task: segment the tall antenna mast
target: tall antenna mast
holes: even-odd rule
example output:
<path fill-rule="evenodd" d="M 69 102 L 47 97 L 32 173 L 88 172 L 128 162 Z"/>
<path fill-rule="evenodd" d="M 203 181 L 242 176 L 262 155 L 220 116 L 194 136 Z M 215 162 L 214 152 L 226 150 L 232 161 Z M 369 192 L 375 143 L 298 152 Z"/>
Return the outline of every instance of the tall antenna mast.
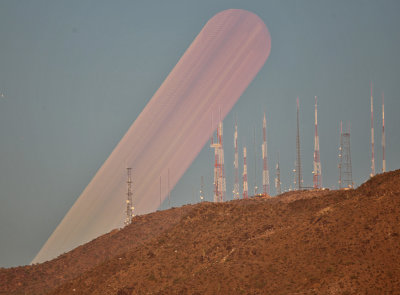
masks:
<path fill-rule="evenodd" d="M 385 127 L 384 110 L 384 94 L 382 91 L 382 154 L 382 172 L 386 172 L 386 165 L 385 148 Z"/>
<path fill-rule="evenodd" d="M 339 178 L 338 182 L 339 188 L 340 190 L 342 187 L 342 166 L 343 156 L 342 158 L 343 150 L 343 134 L 342 125 L 342 121 L 340 121 L 340 138 L 339 155 L 339 161 L 338 166 L 339 174 Z"/>
<path fill-rule="evenodd" d="M 224 158 L 223 139 L 223 125 L 221 117 L 221 109 L 220 112 L 220 120 L 219 124 L 220 132 L 219 138 L 220 146 L 219 150 L 220 164 L 220 190 L 221 188 L 220 196 L 220 200 L 218 201 L 222 202 L 225 200 L 226 192 L 226 182 L 224 164 Z"/>
<path fill-rule="evenodd" d="M 254 147 L 254 195 L 257 195 L 258 188 L 257 183 L 257 157 L 256 140 L 256 127 L 254 127 L 254 133 L 253 131 L 254 139 L 253 137 L 254 141 L 253 143 Z"/>
<path fill-rule="evenodd" d="M 171 208 L 170 195 L 171 194 L 170 189 L 170 176 L 169 171 L 170 171 L 168 167 L 168 204 L 169 208 Z"/>
<path fill-rule="evenodd" d="M 235 152 L 234 161 L 234 166 L 235 180 L 233 192 L 233 199 L 238 199 L 240 198 L 239 193 L 240 195 L 239 188 L 239 172 L 238 153 L 238 141 L 237 122 L 235 117 L 235 122 L 234 141 L 234 148 Z"/>
<path fill-rule="evenodd" d="M 313 180 L 313 184 L 315 189 L 322 188 L 321 169 L 320 155 L 319 142 L 318 130 L 317 109 L 317 96 L 315 96 L 315 126 L 314 147 L 314 161 Z"/>
<path fill-rule="evenodd" d="M 162 189 L 161 188 L 161 174 L 160 177 L 160 192 L 159 196 L 160 200 L 159 210 L 161 210 L 162 201 L 161 200 Z"/>
<path fill-rule="evenodd" d="M 278 153 L 278 160 L 276 166 L 276 175 L 275 182 L 276 194 L 279 195 L 281 194 L 281 185 L 280 174 L 279 157 L 279 151 Z"/>
<path fill-rule="evenodd" d="M 373 117 L 373 93 L 372 88 L 373 90 L 373 85 L 371 81 L 371 172 L 370 177 L 373 177 L 375 174 L 375 167 L 374 148 L 374 134 Z"/>
<path fill-rule="evenodd" d="M 203 202 L 204 200 L 204 179 L 202 175 L 201 177 L 201 181 L 200 196 L 200 201 Z"/>
<path fill-rule="evenodd" d="M 346 132 L 342 133 L 342 166 L 341 164 L 342 173 L 341 171 L 342 177 L 342 187 L 345 188 L 353 188 L 354 186 L 352 178 L 352 165 L 351 161 L 350 140 L 350 129 Z"/>
<path fill-rule="evenodd" d="M 132 185 L 131 172 L 132 168 L 127 168 L 127 191 L 126 210 L 126 214 L 125 225 L 127 225 L 131 224 L 133 216 L 134 216 L 133 211 L 134 210 L 132 198 L 133 193 L 132 192 Z"/>
<path fill-rule="evenodd" d="M 301 164 L 300 149 L 300 142 L 299 123 L 299 97 L 297 97 L 297 128 L 296 145 L 296 149 L 297 155 L 295 168 L 296 172 L 297 180 L 297 184 L 298 190 L 301 190 L 302 188 L 302 181 L 303 183 L 302 174 Z"/>
<path fill-rule="evenodd" d="M 226 184 L 224 166 L 224 159 L 223 142 L 222 137 L 223 139 L 223 127 L 222 122 L 220 117 L 219 125 L 218 123 L 216 138 L 216 142 L 215 143 L 212 137 L 211 146 L 215 151 L 214 174 L 214 202 L 223 202 L 225 198 L 226 188 Z"/>
<path fill-rule="evenodd" d="M 243 198 L 246 199 L 248 198 L 248 190 L 247 173 L 247 150 L 245 146 L 243 149 Z"/>
<path fill-rule="evenodd" d="M 265 195 L 269 195 L 270 193 L 269 173 L 268 167 L 267 156 L 267 149 L 266 130 L 266 126 L 267 126 L 265 113 L 264 111 L 263 124 L 263 141 L 262 148 L 263 168 L 263 194 Z"/>

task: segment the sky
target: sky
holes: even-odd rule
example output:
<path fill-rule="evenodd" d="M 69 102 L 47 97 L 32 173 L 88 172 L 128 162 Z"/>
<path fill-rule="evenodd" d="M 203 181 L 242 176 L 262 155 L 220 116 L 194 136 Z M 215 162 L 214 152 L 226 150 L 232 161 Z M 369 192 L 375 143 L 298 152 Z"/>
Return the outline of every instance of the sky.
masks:
<path fill-rule="evenodd" d="M 314 96 L 318 96 L 318 113 L 323 187 L 336 188 L 338 179 L 339 120 L 350 126 L 353 179 L 357 187 L 370 177 L 370 82 L 373 81 L 376 171 L 382 170 L 381 133 L 381 95 L 384 90 L 387 171 L 400 168 L 400 117 L 396 114 L 400 107 L 400 68 L 399 1 L 388 1 L 196 1 L 22 1 L 2 0 L 0 4 L 0 94 L 0 140 L 0 267 L 29 264 L 148 102 L 203 26 L 216 13 L 229 8 L 245 9 L 257 14 L 267 26 L 271 36 L 271 53 L 264 66 L 224 120 L 224 138 L 228 199 L 232 199 L 233 179 L 233 139 L 234 121 L 237 116 L 239 147 L 247 146 L 249 190 L 253 191 L 255 181 L 261 186 L 262 163 L 261 154 L 263 112 L 266 111 L 270 176 L 272 185 L 278 152 L 280 156 L 281 180 L 285 191 L 293 184 L 296 149 L 296 96 L 300 101 L 300 119 L 301 151 L 304 185 L 312 186 L 314 119 Z M 199 201 L 200 178 L 204 176 L 206 200 L 212 201 L 213 152 L 207 144 L 171 192 L 171 207 Z M 168 209 L 168 202 L 164 202 L 162 209 Z M 254 128 L 257 136 L 254 149 Z"/>

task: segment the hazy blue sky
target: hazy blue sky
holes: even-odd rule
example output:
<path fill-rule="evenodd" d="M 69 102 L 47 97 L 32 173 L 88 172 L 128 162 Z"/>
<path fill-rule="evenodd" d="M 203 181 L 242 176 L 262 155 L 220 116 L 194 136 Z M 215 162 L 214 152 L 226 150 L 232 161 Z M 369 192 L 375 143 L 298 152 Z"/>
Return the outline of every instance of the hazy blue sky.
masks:
<path fill-rule="evenodd" d="M 385 92 L 385 112 L 387 147 L 387 170 L 400 169 L 400 119 L 397 113 L 400 109 L 400 33 L 400 2 L 396 1 L 124 1 L 24 1 L 2 0 L 0 4 L 0 92 L 5 94 L 0 103 L 0 267 L 28 264 L 44 243 L 149 100 L 205 23 L 219 11 L 230 8 L 242 8 L 254 12 L 266 23 L 271 35 L 271 54 L 264 67 L 224 121 L 225 158 L 228 198 L 233 188 L 233 134 L 234 114 L 238 115 L 239 147 L 248 146 L 249 191 L 254 191 L 254 159 L 253 128 L 257 133 L 257 183 L 261 187 L 261 146 L 263 109 L 267 114 L 270 179 L 272 185 L 278 150 L 280 154 L 283 187 L 288 188 L 292 183 L 295 157 L 296 97 L 300 97 L 300 113 L 303 174 L 305 185 L 312 185 L 312 168 L 314 123 L 314 95 L 319 99 L 319 124 L 323 185 L 330 188 L 337 186 L 338 174 L 337 164 L 340 120 L 351 124 L 351 144 L 354 182 L 358 185 L 368 179 L 370 171 L 370 81 L 374 82 L 376 162 L 377 171 L 381 171 L 381 92 Z M 205 177 L 206 199 L 212 199 L 212 150 L 206 146 L 171 194 L 173 206 L 197 202 L 201 176 Z"/>

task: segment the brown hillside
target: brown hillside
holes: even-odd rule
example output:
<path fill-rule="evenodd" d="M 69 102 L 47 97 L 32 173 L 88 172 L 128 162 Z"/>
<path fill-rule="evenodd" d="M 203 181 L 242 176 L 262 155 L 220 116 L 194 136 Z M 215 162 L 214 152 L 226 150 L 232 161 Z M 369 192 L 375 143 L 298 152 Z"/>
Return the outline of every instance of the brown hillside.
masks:
<path fill-rule="evenodd" d="M 155 213 L 135 218 L 133 224 L 119 231 L 103 236 L 52 261 L 38 265 L 0 270 L 0 294 L 40 294 L 41 288 L 52 294 L 368 294 L 400 293 L 400 170 L 375 176 L 356 190 L 344 191 L 304 191 L 287 193 L 275 198 L 241 200 L 222 203 L 204 203 Z"/>
<path fill-rule="evenodd" d="M 178 209 L 176 208 L 164 211 L 160 211 L 150 214 L 135 217 L 135 226 L 126 227 L 120 230 L 115 230 L 60 256 L 53 260 L 40 264 L 10 268 L 8 269 L 0 268 L 0 294 L 45 294 L 61 284 L 79 276 L 80 274 L 113 257 L 121 254 L 158 236 L 175 224 L 181 219 L 181 215 L 186 213 L 191 210 L 190 206 L 184 206 Z"/>

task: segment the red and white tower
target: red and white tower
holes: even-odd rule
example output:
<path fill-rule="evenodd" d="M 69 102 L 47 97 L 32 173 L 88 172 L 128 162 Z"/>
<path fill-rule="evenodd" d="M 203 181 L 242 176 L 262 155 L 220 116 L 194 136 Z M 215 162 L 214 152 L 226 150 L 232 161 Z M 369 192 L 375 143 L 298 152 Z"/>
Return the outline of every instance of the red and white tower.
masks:
<path fill-rule="evenodd" d="M 313 175 L 313 187 L 317 189 L 322 187 L 322 178 L 321 167 L 320 156 L 319 141 L 318 130 L 317 109 L 317 96 L 315 96 L 315 127 L 314 148 L 314 161 L 313 168 L 314 166 Z"/>
<path fill-rule="evenodd" d="M 382 91 L 382 154 L 382 172 L 386 172 L 386 166 L 385 149 L 385 127 L 384 110 L 384 94 Z"/>
<path fill-rule="evenodd" d="M 235 180 L 233 192 L 233 199 L 238 199 L 240 198 L 239 193 L 240 195 L 239 188 L 239 173 L 238 150 L 238 140 L 237 123 L 235 119 L 234 143 L 235 154 L 234 157 L 234 166 Z"/>
<path fill-rule="evenodd" d="M 243 149 L 243 198 L 246 199 L 248 198 L 248 189 L 247 172 L 247 151 L 245 146 Z"/>
<path fill-rule="evenodd" d="M 373 94 L 372 88 L 373 90 L 373 85 L 371 81 L 371 172 L 370 177 L 373 177 L 375 174 L 375 167 L 374 148 L 374 133 L 373 116 Z"/>
<path fill-rule="evenodd" d="M 266 130 L 266 126 L 267 126 L 265 113 L 264 111 L 263 124 L 263 141 L 262 148 L 263 168 L 263 194 L 265 195 L 269 195 L 270 193 L 269 173 L 268 167 L 267 156 L 267 149 Z"/>
<path fill-rule="evenodd" d="M 216 138 L 216 142 L 214 142 L 214 138 L 212 136 L 211 147 L 215 150 L 214 171 L 214 202 L 223 202 L 225 199 L 226 190 L 226 186 L 224 166 L 224 159 L 223 142 L 222 137 L 223 139 L 223 127 L 221 119 L 217 127 Z"/>

